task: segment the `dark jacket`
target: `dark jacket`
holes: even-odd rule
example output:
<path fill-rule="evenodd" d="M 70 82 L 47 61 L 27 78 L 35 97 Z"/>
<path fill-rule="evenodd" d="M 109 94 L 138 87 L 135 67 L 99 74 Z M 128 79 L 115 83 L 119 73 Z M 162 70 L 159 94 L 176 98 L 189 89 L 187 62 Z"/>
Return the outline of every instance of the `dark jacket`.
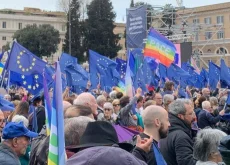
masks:
<path fill-rule="evenodd" d="M 40 133 L 42 129 L 45 124 L 46 117 L 45 116 L 45 108 L 42 106 L 40 106 L 36 108 L 37 125 L 38 128 L 37 133 Z M 27 127 L 31 130 L 32 130 L 33 120 L 33 113 L 32 113 L 29 118 L 29 127 Z"/>
<path fill-rule="evenodd" d="M 201 110 L 201 111 L 198 116 L 198 127 L 202 129 L 206 127 L 212 127 L 212 128 L 220 121 L 221 117 L 219 114 L 217 117 L 214 117 L 211 115 L 212 114 L 204 110 Z"/>
<path fill-rule="evenodd" d="M 14 151 L 9 147 L 3 143 L 1 143 L 0 146 L 0 164 L 5 165 L 21 165 L 21 164 L 18 157 Z"/>
<path fill-rule="evenodd" d="M 147 161 L 146 161 L 148 165 L 157 165 L 156 159 L 154 155 L 155 155 L 153 148 L 153 143 L 157 146 L 158 145 L 157 141 L 153 140 L 153 142 L 150 149 L 150 150 L 147 155 Z M 132 140 L 128 142 L 131 143 L 134 147 L 136 144 L 137 140 L 137 136 L 134 136 Z M 141 133 L 139 134 L 141 138 L 149 138 L 149 136 L 144 133 Z"/>
<path fill-rule="evenodd" d="M 195 165 L 196 161 L 193 157 L 193 143 L 192 139 L 191 128 L 183 121 L 176 116 L 170 113 L 169 114 L 169 119 L 171 126 L 169 129 L 169 133 L 167 137 L 167 138 L 160 140 L 160 150 L 164 158 L 168 165 Z"/>

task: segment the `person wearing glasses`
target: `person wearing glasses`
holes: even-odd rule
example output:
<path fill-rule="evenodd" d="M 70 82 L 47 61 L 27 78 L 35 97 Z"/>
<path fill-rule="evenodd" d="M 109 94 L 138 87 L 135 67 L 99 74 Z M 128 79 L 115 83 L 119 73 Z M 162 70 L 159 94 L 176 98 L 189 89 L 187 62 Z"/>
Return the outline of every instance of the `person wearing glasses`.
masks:
<path fill-rule="evenodd" d="M 114 101 L 113 99 L 112 106 L 113 104 L 114 114 L 118 115 L 119 112 L 121 108 L 120 104 L 120 100 L 119 99 L 115 99 Z"/>
<path fill-rule="evenodd" d="M 103 116 L 99 119 L 98 120 L 102 121 L 106 121 L 112 124 L 115 124 L 115 120 L 116 121 L 113 116 L 113 111 L 114 111 L 112 103 L 108 102 L 107 101 L 104 105 L 103 112 L 104 110 L 104 112 Z"/>

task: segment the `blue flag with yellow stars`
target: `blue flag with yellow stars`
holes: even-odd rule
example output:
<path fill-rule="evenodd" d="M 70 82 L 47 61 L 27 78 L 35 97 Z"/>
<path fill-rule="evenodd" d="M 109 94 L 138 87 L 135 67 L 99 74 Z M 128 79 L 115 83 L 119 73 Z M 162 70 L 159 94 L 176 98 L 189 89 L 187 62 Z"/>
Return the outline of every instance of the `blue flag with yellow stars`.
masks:
<path fill-rule="evenodd" d="M 16 42 L 13 42 L 13 45 L 7 61 L 5 68 L 7 70 L 9 70 L 23 75 L 40 74 L 42 75 L 43 69 L 45 68 L 46 64 L 43 60 L 38 57 L 22 46 Z"/>
<path fill-rule="evenodd" d="M 10 83 L 14 84 L 18 84 L 16 85 L 21 86 L 28 90 L 29 92 L 30 93 L 34 95 L 38 93 L 43 87 L 43 79 L 42 75 L 38 74 L 24 75 L 11 71 L 10 76 Z"/>

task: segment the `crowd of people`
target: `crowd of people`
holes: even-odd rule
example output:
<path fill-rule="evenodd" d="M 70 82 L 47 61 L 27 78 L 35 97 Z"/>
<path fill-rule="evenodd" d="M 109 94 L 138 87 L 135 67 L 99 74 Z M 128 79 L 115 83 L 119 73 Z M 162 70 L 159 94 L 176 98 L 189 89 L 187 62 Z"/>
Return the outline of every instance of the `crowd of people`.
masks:
<path fill-rule="evenodd" d="M 209 88 L 200 89 L 190 88 L 186 89 L 187 97 L 180 96 L 178 90 L 171 81 L 166 81 L 164 88 L 150 89 L 147 93 L 143 93 L 142 89 L 138 88 L 132 98 L 114 89 L 109 93 L 100 90 L 100 85 L 97 90 L 90 91 L 89 88 L 84 92 L 78 95 L 70 93 L 68 86 L 63 93 L 64 134 L 65 134 L 66 165 L 147 165 L 222 165 L 230 165 L 230 122 L 223 117 L 230 109 L 226 103 L 228 91 L 217 86 L 216 90 L 211 92 Z M 4 99 L 13 103 L 16 108 L 12 111 L 0 110 L 0 135 L 1 139 L 0 148 L 0 164 L 9 165 L 43 165 L 47 164 L 50 137 L 46 133 L 46 120 L 43 96 L 32 97 L 25 89 L 20 88 L 12 93 L 4 95 Z M 115 127 L 117 125 L 135 134 L 125 141 L 121 141 Z M 31 110 L 32 105 L 35 109 Z"/>

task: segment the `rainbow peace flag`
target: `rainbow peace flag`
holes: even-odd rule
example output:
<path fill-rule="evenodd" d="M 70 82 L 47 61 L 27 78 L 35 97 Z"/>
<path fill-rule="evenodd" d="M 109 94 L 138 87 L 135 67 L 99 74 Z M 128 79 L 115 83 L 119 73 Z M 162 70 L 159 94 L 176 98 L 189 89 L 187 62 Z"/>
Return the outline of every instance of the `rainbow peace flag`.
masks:
<path fill-rule="evenodd" d="M 156 31 L 152 28 L 151 28 L 148 35 L 147 40 L 144 51 L 144 56 L 146 56 L 154 58 L 159 60 L 160 62 L 161 63 L 168 67 L 174 61 L 174 57 L 176 52 L 176 48 L 174 44 L 165 37 Z"/>

